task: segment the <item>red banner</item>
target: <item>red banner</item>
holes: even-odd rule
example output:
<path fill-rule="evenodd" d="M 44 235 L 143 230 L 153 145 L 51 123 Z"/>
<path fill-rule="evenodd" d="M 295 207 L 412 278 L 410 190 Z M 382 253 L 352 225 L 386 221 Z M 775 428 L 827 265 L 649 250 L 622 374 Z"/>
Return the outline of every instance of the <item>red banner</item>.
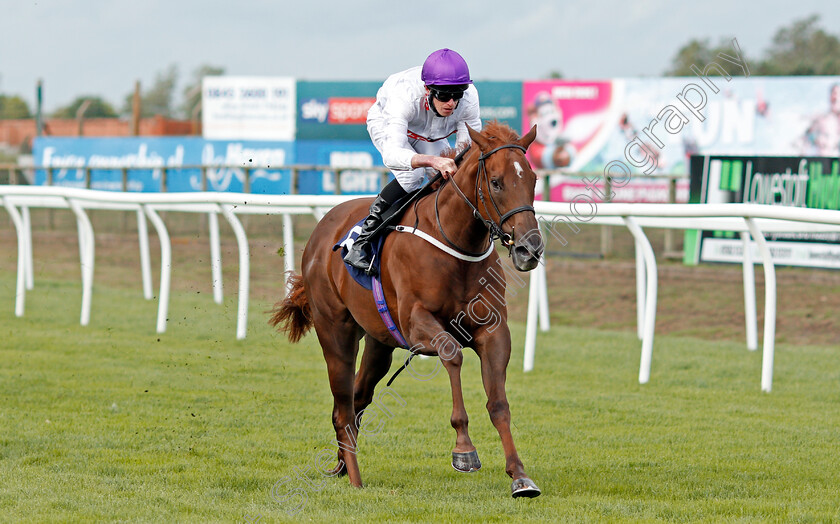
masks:
<path fill-rule="evenodd" d="M 375 98 L 329 98 L 329 109 L 328 122 L 331 124 L 365 124 L 368 110 L 375 102 Z"/>

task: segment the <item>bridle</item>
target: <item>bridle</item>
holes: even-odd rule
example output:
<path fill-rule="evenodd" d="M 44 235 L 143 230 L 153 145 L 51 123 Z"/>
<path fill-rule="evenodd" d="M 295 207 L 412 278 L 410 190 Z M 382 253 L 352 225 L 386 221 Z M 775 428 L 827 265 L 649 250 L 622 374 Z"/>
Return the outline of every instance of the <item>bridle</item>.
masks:
<path fill-rule="evenodd" d="M 517 214 L 526 211 L 535 212 L 534 207 L 529 205 L 520 206 L 503 214 L 489 190 L 490 184 L 485 164 L 485 160 L 498 151 L 505 149 L 518 149 L 525 153 L 527 149 L 517 144 L 505 144 L 479 156 L 475 189 L 477 203 L 480 201 L 488 217 L 490 216 L 489 208 L 486 200 L 488 200 L 499 217 L 498 223 L 483 216 L 479 210 L 464 193 L 454 180 L 454 176 L 448 179 L 456 191 L 472 210 L 474 218 L 482 222 L 489 231 L 489 243 L 500 238 L 504 246 L 508 248 L 509 254 L 514 241 L 511 235 L 503 231 L 502 226 L 508 219 Z M 445 233 L 439 215 L 438 198 L 442 190 L 438 190 L 435 199 L 435 214 L 439 231 L 448 244 L 454 248 L 470 256 L 480 255 L 482 253 L 471 253 L 460 248 L 451 241 Z M 488 191 L 486 198 L 481 187 L 482 174 Z"/>

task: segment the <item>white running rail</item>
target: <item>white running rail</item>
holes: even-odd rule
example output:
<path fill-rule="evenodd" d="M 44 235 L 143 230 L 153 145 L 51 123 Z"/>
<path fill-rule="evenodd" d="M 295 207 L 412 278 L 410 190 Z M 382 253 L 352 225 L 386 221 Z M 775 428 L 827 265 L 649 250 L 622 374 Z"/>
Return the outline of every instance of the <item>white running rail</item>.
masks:
<path fill-rule="evenodd" d="M 238 214 L 280 214 L 283 218 L 284 265 L 287 272 L 294 269 L 294 251 L 291 215 L 310 214 L 320 219 L 326 210 L 354 197 L 350 196 L 266 195 L 208 192 L 194 193 L 124 193 L 60 187 L 26 186 L 0 186 L 0 202 L 9 214 L 16 230 L 18 245 L 18 264 L 15 305 L 15 314 L 19 317 L 24 315 L 26 290 L 33 288 L 32 238 L 29 208 L 71 209 L 77 220 L 82 274 L 82 303 L 80 324 L 89 325 L 95 259 L 94 246 L 94 232 L 86 211 L 90 209 L 125 210 L 137 212 L 143 292 L 146 299 L 152 299 L 151 269 L 146 218 L 150 221 L 157 232 L 161 245 L 161 272 L 156 329 L 159 334 L 165 332 L 168 313 L 172 261 L 171 242 L 165 223 L 160 217 L 159 210 L 201 213 L 208 214 L 211 254 L 212 283 L 215 303 L 222 303 L 222 278 L 218 214 L 224 216 L 234 230 L 239 252 L 239 287 L 236 338 L 246 338 L 249 291 L 249 249 L 247 236 L 238 218 Z"/>
<path fill-rule="evenodd" d="M 563 228 L 556 232 L 568 236 L 567 222 L 577 220 L 581 223 L 626 226 L 636 239 L 638 331 L 642 344 L 639 375 L 639 382 L 643 384 L 649 382 L 653 348 L 657 291 L 657 274 L 655 257 L 642 228 L 695 229 L 740 232 L 746 254 L 743 264 L 747 344 L 749 350 L 757 350 L 757 337 L 754 270 L 748 243 L 750 237 L 754 238 L 761 255 L 765 278 L 765 309 L 761 385 L 762 391 L 771 392 L 775 341 L 776 309 L 776 289 L 775 266 L 769 249 L 763 236 L 763 232 L 840 232 L 840 211 L 748 204 L 639 204 L 605 203 L 597 204 L 596 214 L 581 217 L 569 203 L 535 202 L 535 209 L 544 231 L 549 228 Z M 523 368 L 526 372 L 534 368 L 537 322 L 537 304 L 546 301 L 545 268 L 541 263 L 532 273 L 529 300 Z M 550 243 L 551 235 L 546 233 L 545 237 Z M 540 316 L 545 330 L 546 321 Z"/>
<path fill-rule="evenodd" d="M 15 307 L 16 316 L 23 316 L 25 307 L 25 292 L 34 286 L 30 208 L 71 209 L 77 218 L 83 286 L 81 325 L 89 323 L 94 267 L 94 232 L 86 211 L 93 208 L 137 212 L 143 292 L 145 299 L 153 298 L 146 218 L 155 226 L 161 245 L 161 276 L 156 330 L 160 333 L 166 330 L 171 274 L 171 244 L 167 229 L 158 212 L 167 210 L 208 214 L 214 301 L 222 303 L 222 280 L 218 215 L 224 216 L 234 230 L 239 250 L 239 287 L 237 325 L 237 339 L 246 337 L 249 290 L 249 254 L 248 239 L 237 216 L 241 214 L 282 214 L 285 271 L 294 270 L 294 252 L 291 216 L 309 213 L 319 220 L 331 207 L 356 197 L 329 195 L 267 195 L 209 192 L 181 193 L 126 193 L 62 187 L 26 186 L 0 186 L 0 202 L 9 214 L 17 233 L 18 255 Z M 642 228 L 697 229 L 740 232 L 745 247 L 753 237 L 762 257 L 765 277 L 765 310 L 761 389 L 770 392 L 772 385 L 776 308 L 775 267 L 762 232 L 840 232 L 840 211 L 834 211 L 749 204 L 597 204 L 597 213 L 581 218 L 568 203 L 537 201 L 534 206 L 544 230 L 553 227 L 567 227 L 557 218 L 595 225 L 626 226 L 636 240 L 637 282 L 637 331 L 642 343 L 639 377 L 640 384 L 649 382 L 653 348 L 657 291 L 656 257 Z M 527 372 L 534 368 L 537 324 L 544 332 L 550 327 L 544 263 L 531 272 L 523 369 Z M 743 266 L 747 347 L 751 350 L 757 349 L 757 337 L 754 270 L 749 249 L 745 249 Z"/>

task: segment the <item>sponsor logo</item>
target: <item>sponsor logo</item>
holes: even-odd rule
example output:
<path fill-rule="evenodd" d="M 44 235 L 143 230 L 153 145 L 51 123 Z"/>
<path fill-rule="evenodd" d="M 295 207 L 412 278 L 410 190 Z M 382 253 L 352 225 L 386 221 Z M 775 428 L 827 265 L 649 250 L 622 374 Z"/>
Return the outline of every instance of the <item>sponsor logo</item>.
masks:
<path fill-rule="evenodd" d="M 365 124 L 368 110 L 375 102 L 375 98 L 329 98 L 329 115 L 328 120 L 330 124 Z"/>
<path fill-rule="evenodd" d="M 327 99 L 321 99 L 311 98 L 301 103 L 300 110 L 301 119 L 305 121 L 314 121 L 320 123 L 326 122 L 329 111 L 329 103 Z"/>

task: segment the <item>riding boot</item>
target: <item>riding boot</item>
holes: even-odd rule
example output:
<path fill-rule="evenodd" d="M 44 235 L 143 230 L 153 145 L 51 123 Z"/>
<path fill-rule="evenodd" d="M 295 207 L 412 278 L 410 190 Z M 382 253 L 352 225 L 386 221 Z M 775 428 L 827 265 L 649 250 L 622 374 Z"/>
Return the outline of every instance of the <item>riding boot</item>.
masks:
<path fill-rule="evenodd" d="M 372 259 L 373 255 L 371 246 L 372 234 L 381 224 L 383 214 L 393 205 L 379 195 L 370 206 L 369 215 L 363 223 L 361 232 L 348 251 L 344 258 L 345 262 L 356 268 L 364 271 L 369 274 L 373 274 Z"/>

